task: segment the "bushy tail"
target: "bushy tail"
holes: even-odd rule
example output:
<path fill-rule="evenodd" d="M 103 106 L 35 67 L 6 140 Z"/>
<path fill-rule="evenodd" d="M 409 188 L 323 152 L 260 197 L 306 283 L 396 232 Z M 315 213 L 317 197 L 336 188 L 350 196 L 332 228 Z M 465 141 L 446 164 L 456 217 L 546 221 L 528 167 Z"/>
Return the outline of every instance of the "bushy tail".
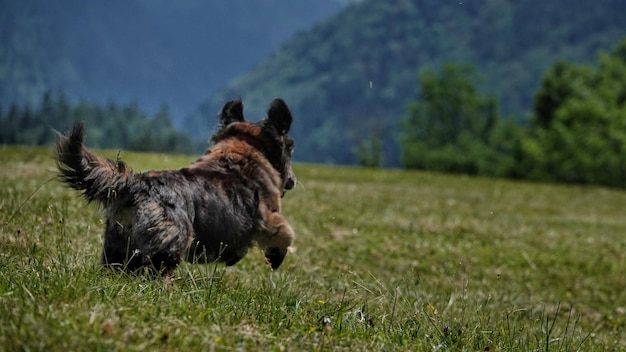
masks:
<path fill-rule="evenodd" d="M 66 135 L 59 135 L 57 142 L 57 165 L 60 172 L 60 179 L 76 190 L 83 191 L 83 196 L 90 202 L 97 201 L 106 204 L 126 193 L 131 173 L 123 162 L 115 161 L 97 156 L 86 148 L 83 143 L 85 131 L 84 124 L 80 123 L 75 125 Z"/>

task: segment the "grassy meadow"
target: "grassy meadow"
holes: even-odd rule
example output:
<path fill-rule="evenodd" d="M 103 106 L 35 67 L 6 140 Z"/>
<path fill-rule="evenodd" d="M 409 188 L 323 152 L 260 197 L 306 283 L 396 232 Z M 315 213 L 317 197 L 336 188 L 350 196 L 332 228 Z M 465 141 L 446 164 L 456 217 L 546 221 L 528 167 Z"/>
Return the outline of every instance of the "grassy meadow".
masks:
<path fill-rule="evenodd" d="M 294 168 L 301 184 L 283 198 L 283 210 L 298 235 L 294 248 L 278 271 L 271 272 L 256 248 L 236 266 L 184 264 L 177 269 L 171 289 L 159 280 L 104 271 L 98 265 L 102 241 L 103 217 L 97 206 L 87 206 L 78 193 L 67 189 L 56 180 L 52 148 L 0 147 L 0 351 L 84 351 L 140 350 L 229 351 L 238 350 L 283 351 L 329 350 L 351 351 L 626 351 L 626 192 L 607 188 L 553 185 L 413 172 L 303 165 Z M 185 166 L 196 157 L 122 152 L 121 157 L 137 171 Z M 114 159 L 117 152 L 102 152 Z"/>

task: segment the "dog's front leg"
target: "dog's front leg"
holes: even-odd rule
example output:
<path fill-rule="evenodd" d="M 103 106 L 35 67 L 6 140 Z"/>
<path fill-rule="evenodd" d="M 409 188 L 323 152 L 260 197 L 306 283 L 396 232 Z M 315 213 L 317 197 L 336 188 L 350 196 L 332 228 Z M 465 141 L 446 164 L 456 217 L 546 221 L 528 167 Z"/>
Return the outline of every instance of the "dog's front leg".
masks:
<path fill-rule="evenodd" d="M 292 245 L 295 238 L 295 234 L 293 229 L 284 217 L 279 212 L 269 212 L 265 214 L 263 221 L 263 230 L 261 235 L 257 240 L 258 245 L 260 246 L 264 253 L 265 259 L 272 270 L 276 270 L 282 263 L 288 251 L 288 247 Z"/>

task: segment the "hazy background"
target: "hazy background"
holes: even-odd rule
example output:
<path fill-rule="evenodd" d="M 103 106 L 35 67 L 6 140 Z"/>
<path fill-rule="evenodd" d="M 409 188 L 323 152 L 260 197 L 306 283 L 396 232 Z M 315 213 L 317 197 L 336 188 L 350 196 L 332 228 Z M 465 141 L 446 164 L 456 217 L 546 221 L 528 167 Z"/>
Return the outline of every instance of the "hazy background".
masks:
<path fill-rule="evenodd" d="M 46 90 L 65 93 L 69 98 L 103 102 L 114 101 L 122 103 L 135 101 L 147 110 L 153 111 L 167 103 L 175 120 L 179 120 L 235 77 L 251 69 L 296 33 L 307 29 L 341 9 L 346 1 L 339 0 L 307 1 L 188 0 L 182 1 L 150 0 L 120 0 L 94 1 L 64 0 L 58 1 L 36 0 L 15 1 L 0 0 L 0 105 L 7 106 L 13 102 L 37 104 Z"/>
<path fill-rule="evenodd" d="M 428 69 L 435 72 L 448 63 L 471 66 L 477 72 L 472 82 L 480 92 L 493 98 L 495 115 L 517 121 L 521 127 L 529 124 L 535 96 L 546 72 L 558 62 L 597 67 L 599 54 L 611 51 L 626 35 L 626 7 L 622 0 L 587 0 L 517 1 L 509 0 L 459 1 L 429 0 L 355 1 L 339 0 L 307 1 L 189 0 L 176 2 L 161 0 L 90 1 L 0 0 L 0 112 L 11 115 L 12 106 L 32 107 L 37 122 L 46 111 L 39 106 L 46 92 L 63 98 L 60 105 L 85 101 L 105 106 L 76 109 L 71 119 L 87 119 L 94 130 L 91 142 L 106 141 L 107 132 L 98 131 L 98 122 L 117 114 L 121 122 L 137 116 L 158 114 L 160 130 L 166 130 L 168 120 L 179 135 L 168 139 L 189 140 L 204 147 L 216 121 L 215 116 L 226 100 L 242 98 L 249 118 L 260 119 L 271 98 L 284 97 L 296 117 L 292 132 L 297 141 L 296 161 L 341 164 L 359 164 L 355 149 L 371 146 L 382 155 L 374 164 L 399 167 L 402 151 L 398 143 L 402 120 L 408 117 L 407 105 L 420 98 L 418 73 Z M 102 147 L 133 148 L 150 144 L 164 145 L 149 134 L 126 144 L 93 144 Z M 48 126 L 64 130 L 69 118 L 59 121 L 60 113 L 42 119 Z M 27 110 L 14 126 L 30 119 Z M 187 150 L 188 144 L 181 149 L 162 147 L 157 151 Z M 9 143 L 33 140 L 20 138 Z"/>

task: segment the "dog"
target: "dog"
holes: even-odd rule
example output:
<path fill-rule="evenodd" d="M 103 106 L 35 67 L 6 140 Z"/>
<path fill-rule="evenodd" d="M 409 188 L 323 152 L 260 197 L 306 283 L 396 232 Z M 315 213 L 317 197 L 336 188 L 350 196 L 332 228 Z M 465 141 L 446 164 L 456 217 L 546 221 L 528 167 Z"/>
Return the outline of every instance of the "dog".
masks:
<path fill-rule="evenodd" d="M 197 161 L 181 169 L 134 173 L 120 160 L 115 161 L 98 156 L 84 146 L 84 123 L 77 124 L 65 135 L 59 134 L 56 145 L 57 163 L 60 179 L 70 187 L 81 192 L 88 202 L 97 202 L 103 206 L 106 219 L 103 250 L 100 262 L 104 267 L 130 272 L 145 269 L 171 283 L 172 272 L 184 260 L 201 263 L 222 262 L 230 267 L 240 261 L 255 244 L 263 251 L 266 262 L 273 271 L 280 266 L 295 238 L 294 230 L 281 213 L 281 199 L 285 192 L 295 187 L 298 182 L 290 164 L 295 141 L 287 136 L 292 123 L 291 112 L 283 100 L 278 98 L 270 104 L 266 118 L 256 123 L 245 121 L 242 101 L 231 101 L 225 104 L 219 115 L 219 129 L 211 138 L 209 148 Z"/>

